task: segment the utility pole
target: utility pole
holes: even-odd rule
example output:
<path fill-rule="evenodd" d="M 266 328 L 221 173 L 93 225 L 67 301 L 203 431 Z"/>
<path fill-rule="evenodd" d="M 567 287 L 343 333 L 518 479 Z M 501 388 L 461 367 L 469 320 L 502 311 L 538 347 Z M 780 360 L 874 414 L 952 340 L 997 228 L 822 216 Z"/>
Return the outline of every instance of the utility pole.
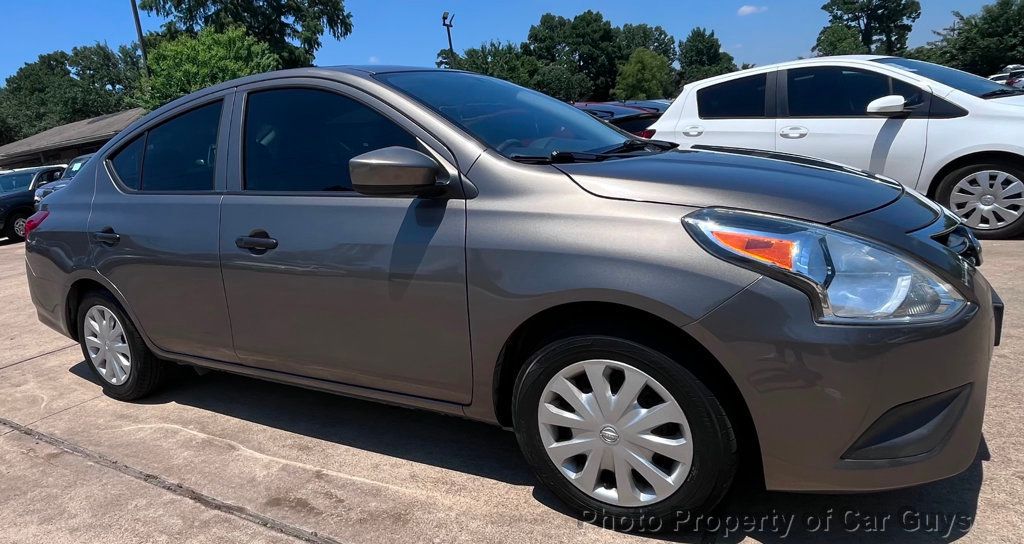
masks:
<path fill-rule="evenodd" d="M 135 26 L 143 63 L 144 71 L 147 77 L 151 75 L 149 70 L 148 61 L 144 39 L 137 5 L 136 0 L 130 0 L 132 8 Z"/>
<path fill-rule="evenodd" d="M 452 39 L 451 30 L 453 26 L 454 14 L 449 15 L 449 12 L 445 11 L 442 16 L 442 26 L 446 28 L 449 50 L 452 60 L 455 58 L 455 54 L 452 43 Z"/>

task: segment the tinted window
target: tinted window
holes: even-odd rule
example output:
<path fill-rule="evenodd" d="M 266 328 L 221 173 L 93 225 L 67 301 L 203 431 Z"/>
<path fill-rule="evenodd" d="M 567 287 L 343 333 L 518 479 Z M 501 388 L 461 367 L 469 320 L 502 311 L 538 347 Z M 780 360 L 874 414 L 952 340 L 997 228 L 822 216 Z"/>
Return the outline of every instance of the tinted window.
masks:
<path fill-rule="evenodd" d="M 0 193 L 4 193 L 24 190 L 28 188 L 36 172 L 28 172 L 26 173 L 18 173 L 8 174 L 0 176 Z"/>
<path fill-rule="evenodd" d="M 981 97 L 991 97 L 1000 96 L 1012 92 L 1011 88 L 995 81 L 954 69 L 939 65 L 922 61 L 893 57 L 877 59 L 876 62 L 892 66 L 938 82 L 966 93 Z"/>
<path fill-rule="evenodd" d="M 628 136 L 575 107 L 543 94 L 498 79 L 462 72 L 426 71 L 385 73 L 376 77 L 430 108 L 483 143 L 507 157 L 524 156 L 547 156 L 554 151 L 595 151 L 620 145 Z"/>
<path fill-rule="evenodd" d="M 134 140 L 115 154 L 111 160 L 113 168 L 121 182 L 129 188 L 137 190 L 141 187 L 141 173 L 143 148 L 145 143 L 145 134 L 142 134 L 134 139 Z"/>
<path fill-rule="evenodd" d="M 622 120 L 612 120 L 611 122 L 615 125 L 624 130 L 631 133 L 636 134 L 648 128 L 657 120 L 658 116 L 644 116 L 640 117 L 630 118 Z"/>
<path fill-rule="evenodd" d="M 355 156 L 381 148 L 396 146 L 421 149 L 414 137 L 376 111 L 354 100 L 331 92 L 309 89 L 283 89 L 251 93 L 247 99 L 245 129 L 245 189 L 259 191 L 352 191 L 348 162 Z"/>
<path fill-rule="evenodd" d="M 752 118 L 765 117 L 766 86 L 767 74 L 759 74 L 730 81 L 702 89 L 697 91 L 698 111 L 699 116 L 704 119 L 727 118 Z"/>
<path fill-rule="evenodd" d="M 219 101 L 185 113 L 149 130 L 143 162 L 142 191 L 199 191 L 212 190 L 214 186 L 214 170 L 217 136 L 222 103 Z"/>
<path fill-rule="evenodd" d="M 815 67 L 788 70 L 787 80 L 789 115 L 795 117 L 839 117 L 866 116 L 866 107 L 873 100 L 891 94 L 889 77 L 881 74 L 861 70 L 838 67 Z"/>

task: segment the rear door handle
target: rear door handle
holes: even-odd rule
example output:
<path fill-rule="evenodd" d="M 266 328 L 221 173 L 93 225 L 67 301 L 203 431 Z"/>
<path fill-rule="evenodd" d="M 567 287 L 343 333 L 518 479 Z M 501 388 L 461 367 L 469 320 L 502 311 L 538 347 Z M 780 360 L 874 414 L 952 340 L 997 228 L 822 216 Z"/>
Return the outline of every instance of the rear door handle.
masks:
<path fill-rule="evenodd" d="M 263 236 L 258 235 L 252 236 L 241 236 L 236 239 L 235 243 L 238 248 L 250 250 L 254 252 L 264 252 L 278 248 L 278 241 L 262 232 Z"/>
<path fill-rule="evenodd" d="M 111 246 L 116 245 L 120 240 L 120 235 L 114 232 L 112 228 L 108 227 L 100 231 L 93 232 L 91 236 L 93 241 L 99 243 Z"/>
<path fill-rule="evenodd" d="M 789 126 L 781 129 L 779 133 L 781 137 L 789 139 L 797 139 L 802 138 L 808 135 L 809 131 L 806 127 L 798 126 Z"/>
<path fill-rule="evenodd" d="M 688 137 L 698 137 L 702 135 L 704 131 L 703 127 L 695 125 L 685 127 L 682 131 L 683 134 Z"/>

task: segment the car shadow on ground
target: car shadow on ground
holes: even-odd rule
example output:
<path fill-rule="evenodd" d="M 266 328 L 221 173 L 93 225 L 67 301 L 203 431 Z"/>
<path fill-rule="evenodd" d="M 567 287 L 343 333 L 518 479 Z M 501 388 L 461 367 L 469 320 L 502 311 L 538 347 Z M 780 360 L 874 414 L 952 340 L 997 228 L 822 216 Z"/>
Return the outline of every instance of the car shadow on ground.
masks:
<path fill-rule="evenodd" d="M 169 387 L 140 402 L 145 404 L 178 403 L 337 444 L 517 485 L 534 485 L 533 498 L 546 506 L 580 522 L 580 517 L 567 509 L 551 492 L 538 484 L 519 452 L 514 434 L 489 425 L 435 413 L 392 406 L 219 372 L 199 376 L 182 367 Z M 836 541 L 841 542 L 949 542 L 967 535 L 974 521 L 985 462 L 990 455 L 983 439 L 974 463 L 957 477 L 902 490 L 868 494 L 806 494 L 769 492 L 749 479 L 740 480 L 715 514 L 698 518 L 684 514 L 657 534 L 644 533 L 653 527 L 628 527 L 605 523 L 608 529 L 624 530 L 655 540 L 679 542 L 738 542 L 747 537 L 763 543 Z M 69 370 L 75 375 L 99 384 L 84 360 Z"/>

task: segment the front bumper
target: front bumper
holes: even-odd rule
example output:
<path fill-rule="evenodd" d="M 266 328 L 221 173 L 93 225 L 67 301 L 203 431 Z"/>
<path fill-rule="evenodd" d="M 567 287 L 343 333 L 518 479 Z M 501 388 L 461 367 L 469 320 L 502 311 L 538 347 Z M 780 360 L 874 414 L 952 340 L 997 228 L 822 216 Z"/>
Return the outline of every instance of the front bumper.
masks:
<path fill-rule="evenodd" d="M 775 490 L 812 491 L 875 491 L 919 484 L 958 474 L 973 463 L 980 441 L 989 363 L 997 333 L 997 320 L 1001 315 L 1001 304 L 982 275 L 974 271 L 972 284 L 978 303 L 970 304 L 948 322 L 907 326 L 857 326 L 823 325 L 814 320 L 809 300 L 800 290 L 764 277 L 686 329 L 720 361 L 736 383 L 750 411 L 761 450 L 766 487 Z"/>

